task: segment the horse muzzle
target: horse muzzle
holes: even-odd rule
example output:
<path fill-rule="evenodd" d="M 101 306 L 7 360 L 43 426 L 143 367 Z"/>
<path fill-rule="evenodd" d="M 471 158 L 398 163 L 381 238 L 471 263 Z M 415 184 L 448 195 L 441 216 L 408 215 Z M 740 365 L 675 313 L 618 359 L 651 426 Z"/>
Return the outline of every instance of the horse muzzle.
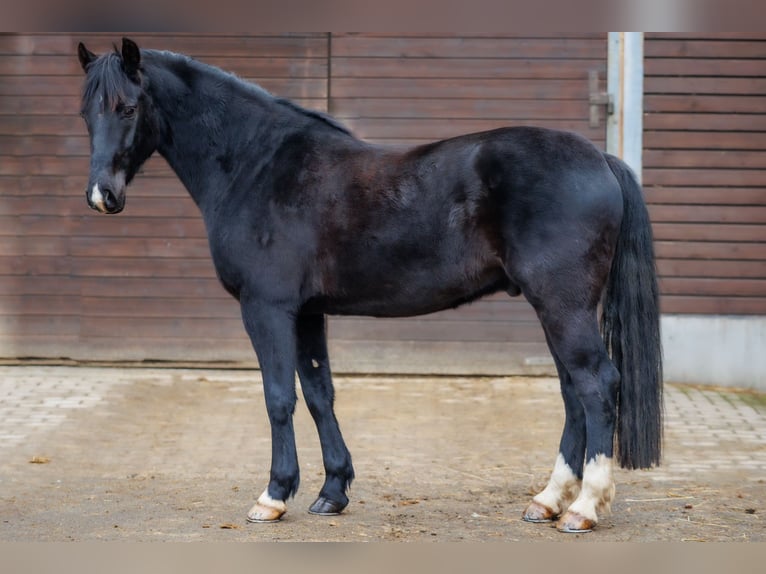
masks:
<path fill-rule="evenodd" d="M 86 195 L 87 201 L 90 208 L 104 214 L 115 214 L 120 212 L 124 209 L 125 199 L 124 186 L 122 190 L 118 190 L 114 187 L 108 184 L 102 183 L 95 183 L 87 190 Z"/>

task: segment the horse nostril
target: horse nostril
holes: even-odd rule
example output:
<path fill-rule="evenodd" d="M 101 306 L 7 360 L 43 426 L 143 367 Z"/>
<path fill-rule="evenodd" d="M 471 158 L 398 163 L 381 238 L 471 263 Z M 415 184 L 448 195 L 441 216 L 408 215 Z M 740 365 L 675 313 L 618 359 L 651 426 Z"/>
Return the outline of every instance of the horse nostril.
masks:
<path fill-rule="evenodd" d="M 102 196 L 103 198 L 104 206 L 110 211 L 117 207 L 117 201 L 113 191 L 109 188 L 106 187 L 101 189 Z"/>

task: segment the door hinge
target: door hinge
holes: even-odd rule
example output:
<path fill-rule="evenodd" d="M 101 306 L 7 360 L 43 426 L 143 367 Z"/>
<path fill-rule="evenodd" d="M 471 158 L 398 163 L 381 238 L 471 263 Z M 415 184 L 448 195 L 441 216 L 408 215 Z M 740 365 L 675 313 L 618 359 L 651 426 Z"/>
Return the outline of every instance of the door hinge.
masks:
<path fill-rule="evenodd" d="M 599 127 L 600 123 L 600 106 L 606 106 L 606 112 L 607 116 L 614 113 L 614 104 L 612 95 L 608 92 L 599 90 L 599 79 L 597 70 L 589 70 L 589 91 L 590 127 L 593 128 Z"/>

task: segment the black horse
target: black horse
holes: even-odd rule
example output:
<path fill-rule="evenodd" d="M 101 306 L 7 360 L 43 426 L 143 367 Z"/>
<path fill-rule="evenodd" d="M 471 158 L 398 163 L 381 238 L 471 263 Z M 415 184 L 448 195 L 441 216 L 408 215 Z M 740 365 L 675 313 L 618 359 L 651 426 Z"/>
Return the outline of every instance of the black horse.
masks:
<path fill-rule="evenodd" d="M 613 499 L 612 456 L 625 468 L 645 468 L 659 463 L 662 428 L 662 379 L 657 286 L 650 223 L 638 183 L 625 164 L 572 133 L 526 127 L 513 127 L 462 136 L 402 151 L 366 144 L 329 116 L 300 107 L 222 71 L 179 54 L 141 49 L 125 38 L 120 49 L 98 57 L 79 44 L 78 55 L 86 76 L 81 109 L 91 140 L 90 177 L 86 193 L 89 206 L 105 214 L 123 210 L 126 188 L 144 161 L 156 150 L 167 160 L 202 212 L 217 274 L 225 289 L 240 302 L 244 324 L 260 362 L 272 437 L 272 458 L 269 484 L 247 516 L 253 522 L 279 520 L 300 482 L 292 419 L 296 400 L 295 371 L 320 437 L 326 480 L 310 512 L 323 515 L 339 514 L 348 504 L 346 491 L 355 474 L 336 419 L 325 327 L 325 315 L 411 316 L 455 307 L 496 291 L 525 296 L 539 316 L 560 376 L 566 419 L 558 457 L 548 487 L 534 498 L 522 518 L 529 521 L 557 520 L 560 531 L 589 531 Z"/>

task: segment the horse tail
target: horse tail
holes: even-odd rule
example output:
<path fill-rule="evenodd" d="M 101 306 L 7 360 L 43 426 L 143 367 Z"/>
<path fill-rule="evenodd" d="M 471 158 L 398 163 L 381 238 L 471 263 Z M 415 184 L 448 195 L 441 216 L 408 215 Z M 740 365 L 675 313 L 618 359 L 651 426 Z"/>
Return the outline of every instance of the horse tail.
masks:
<path fill-rule="evenodd" d="M 620 184 L 623 197 L 623 216 L 613 259 L 602 302 L 601 332 L 610 355 L 621 376 L 619 391 L 616 438 L 617 460 L 624 469 L 648 468 L 660 462 L 663 430 L 662 369 L 659 298 L 651 225 L 640 185 L 630 168 L 618 158 L 605 154 L 606 161 Z"/>

